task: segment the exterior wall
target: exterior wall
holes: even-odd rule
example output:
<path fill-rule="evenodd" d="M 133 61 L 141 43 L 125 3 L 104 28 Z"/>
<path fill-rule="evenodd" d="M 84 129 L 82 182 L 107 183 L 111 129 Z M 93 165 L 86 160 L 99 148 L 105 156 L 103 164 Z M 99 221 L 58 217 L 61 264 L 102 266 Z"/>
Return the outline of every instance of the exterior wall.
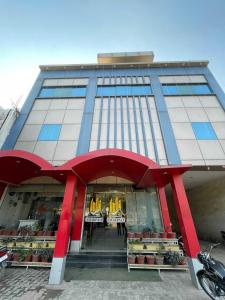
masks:
<path fill-rule="evenodd" d="M 220 232 L 221 230 L 225 231 L 225 224 L 224 220 L 225 216 L 224 214 L 225 210 L 225 176 L 221 179 L 209 182 L 202 186 L 196 188 L 187 192 L 190 206 L 195 224 L 198 235 L 200 239 L 205 240 L 210 240 L 215 242 L 221 239 Z"/>
<path fill-rule="evenodd" d="M 28 151 L 38 154 L 55 165 L 59 165 L 71 158 L 95 149 L 108 148 L 120 148 L 130 150 L 147 156 L 161 164 L 171 164 L 190 163 L 197 165 L 220 165 L 225 163 L 225 116 L 224 112 L 225 102 L 225 97 L 209 70 L 204 67 L 163 67 L 165 68 L 121 69 L 108 69 L 53 71 L 42 71 L 38 77 L 15 125 L 5 143 L 3 149 L 9 149 L 14 148 Z M 161 84 L 198 83 L 206 83 L 207 81 L 214 94 L 207 96 L 164 96 Z M 129 96 L 97 97 L 97 86 L 124 85 L 141 85 L 150 83 L 153 94 L 148 96 Z M 74 85 L 87 87 L 86 97 L 40 99 L 39 94 L 42 86 L 47 87 L 68 87 Z M 205 140 L 197 141 L 190 126 L 192 121 L 199 122 L 204 120 L 211 123 L 219 139 L 211 141 Z M 58 124 L 62 126 L 59 138 L 54 141 L 39 141 L 38 137 L 43 124 Z"/>
<path fill-rule="evenodd" d="M 17 112 L 16 109 L 4 110 L 0 108 L 0 149 L 1 149 L 10 131 L 10 130 L 13 125 L 15 121 L 17 116 Z"/>
<path fill-rule="evenodd" d="M 195 95 L 187 96 L 184 95 L 180 96 L 168 96 L 164 98 L 166 102 L 176 141 L 182 163 L 196 165 L 223 165 L 225 162 L 225 113 L 218 100 L 216 95 L 207 95 L 193 96 Z M 193 122 L 203 123 L 201 122 L 211 123 L 218 139 L 212 140 L 197 140 L 192 127 Z M 207 82 L 204 76 L 164 76 L 160 78 L 160 82 L 168 84 L 185 83 L 203 83 Z"/>

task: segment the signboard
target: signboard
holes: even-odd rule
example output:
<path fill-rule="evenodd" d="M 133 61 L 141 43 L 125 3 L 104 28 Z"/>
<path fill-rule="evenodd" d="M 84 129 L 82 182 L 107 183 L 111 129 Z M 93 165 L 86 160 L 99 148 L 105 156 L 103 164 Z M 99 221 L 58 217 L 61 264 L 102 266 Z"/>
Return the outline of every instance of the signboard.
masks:
<path fill-rule="evenodd" d="M 123 217 L 108 217 L 107 220 L 108 223 L 125 223 L 125 218 Z"/>
<path fill-rule="evenodd" d="M 103 223 L 103 218 L 101 217 L 96 217 L 89 216 L 85 217 L 85 222 L 90 222 Z"/>

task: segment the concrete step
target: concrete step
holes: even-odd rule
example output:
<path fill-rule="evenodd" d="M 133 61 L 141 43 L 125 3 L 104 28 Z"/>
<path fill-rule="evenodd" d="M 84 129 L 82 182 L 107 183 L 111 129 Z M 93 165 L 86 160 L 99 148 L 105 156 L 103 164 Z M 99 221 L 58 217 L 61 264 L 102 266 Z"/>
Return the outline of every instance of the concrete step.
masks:
<path fill-rule="evenodd" d="M 73 254 L 68 254 L 67 257 L 66 265 L 70 267 L 84 267 L 88 268 L 115 267 L 127 267 L 127 257 L 126 253 L 122 252 L 123 253 L 105 252 L 89 252 L 91 253 L 83 252 L 79 253 Z"/>

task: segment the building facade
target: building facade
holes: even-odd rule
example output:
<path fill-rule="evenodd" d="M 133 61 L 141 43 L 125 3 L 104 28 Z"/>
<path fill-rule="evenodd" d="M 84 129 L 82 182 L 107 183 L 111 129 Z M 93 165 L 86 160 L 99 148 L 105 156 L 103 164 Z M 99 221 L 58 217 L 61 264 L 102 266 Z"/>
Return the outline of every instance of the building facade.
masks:
<path fill-rule="evenodd" d="M 61 282 L 66 260 L 67 247 L 70 239 L 70 251 L 78 251 L 88 246 L 84 241 L 85 223 L 97 211 L 102 209 L 106 213 L 121 211 L 120 217 L 126 216 L 127 230 L 142 231 L 146 228 L 162 231 L 181 231 L 185 241 L 190 268 L 194 273 L 198 268 L 196 256 L 200 250 L 189 206 L 190 205 L 200 238 L 217 238 L 221 229 L 223 216 L 220 210 L 225 208 L 223 202 L 225 191 L 219 182 L 224 182 L 225 150 L 225 95 L 208 68 L 208 61 L 153 62 L 153 52 L 139 52 L 137 53 L 115 53 L 98 55 L 98 64 L 66 65 L 50 65 L 40 66 L 41 71 L 14 125 L 3 146 L 0 159 L 6 167 L 10 165 L 15 171 L 13 175 L 6 171 L 0 178 L 2 183 L 1 222 L 0 226 L 6 226 L 10 215 L 12 228 L 19 219 L 40 218 L 44 229 L 48 228 L 52 220 L 50 216 L 53 209 L 60 213 L 57 222 L 59 226 L 50 279 L 52 283 Z M 181 177 L 182 173 L 189 198 L 188 203 Z M 42 215 L 39 210 L 47 204 L 46 212 Z M 168 183 L 172 186 L 167 190 L 166 200 L 165 188 Z M 13 200 L 17 205 L 17 210 L 11 204 Z M 218 217 L 216 223 L 213 219 L 213 215 Z M 215 188 L 218 194 L 215 200 Z M 22 196 L 23 201 L 16 201 Z"/>

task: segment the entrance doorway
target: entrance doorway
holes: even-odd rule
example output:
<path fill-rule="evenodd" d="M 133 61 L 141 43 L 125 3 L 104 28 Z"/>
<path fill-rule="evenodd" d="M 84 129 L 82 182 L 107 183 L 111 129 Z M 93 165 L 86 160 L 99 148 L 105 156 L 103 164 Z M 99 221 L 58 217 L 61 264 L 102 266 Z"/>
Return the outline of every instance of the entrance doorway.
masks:
<path fill-rule="evenodd" d="M 102 187 L 98 186 L 96 187 L 89 187 L 88 189 L 85 208 L 84 226 L 82 244 L 82 250 L 89 251 L 105 251 L 122 252 L 126 251 L 126 240 L 127 236 L 126 223 L 126 188 L 122 187 Z"/>
<path fill-rule="evenodd" d="M 159 232 L 163 230 L 161 211 L 158 194 L 156 188 L 154 187 L 142 190 L 134 190 L 132 185 L 89 185 L 87 191 L 86 202 L 84 216 L 82 246 L 82 251 L 97 251 L 102 252 L 111 251 L 122 252 L 126 251 L 127 245 L 127 231 L 140 232 L 147 230 L 151 230 L 155 232 Z"/>

